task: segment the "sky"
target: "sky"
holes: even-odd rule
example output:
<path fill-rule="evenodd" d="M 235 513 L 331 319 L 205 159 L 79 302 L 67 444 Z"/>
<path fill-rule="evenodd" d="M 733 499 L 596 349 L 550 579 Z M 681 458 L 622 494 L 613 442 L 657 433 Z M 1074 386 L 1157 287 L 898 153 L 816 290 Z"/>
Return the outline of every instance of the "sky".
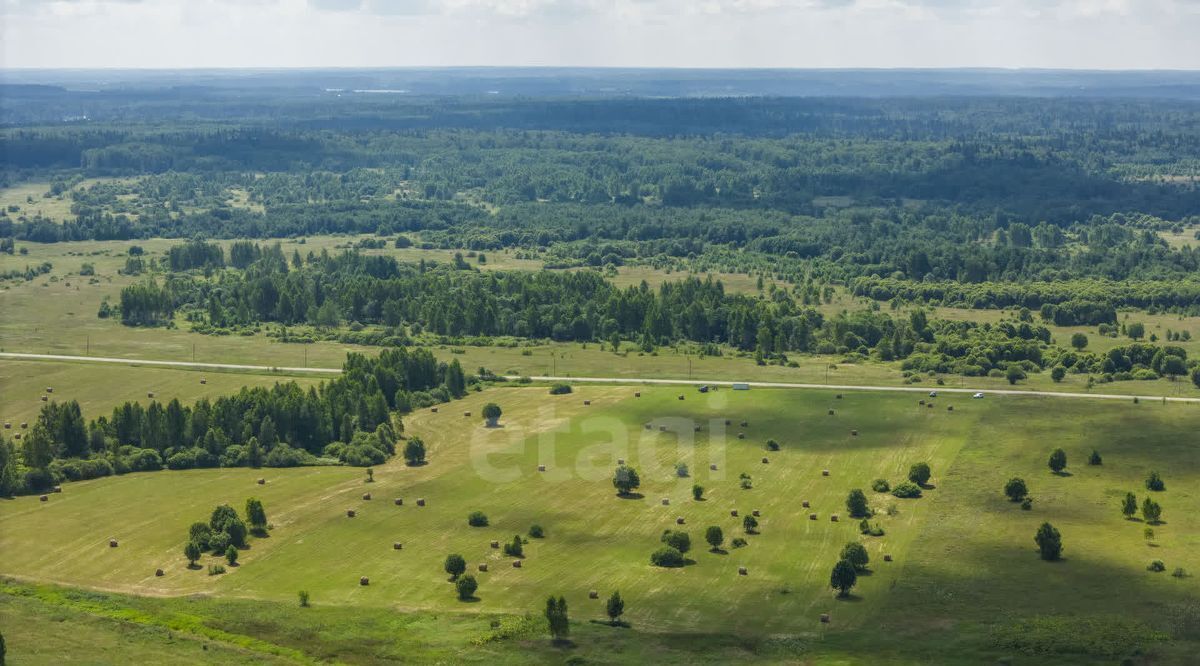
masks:
<path fill-rule="evenodd" d="M 507 66 L 744 67 L 836 68 L 841 67 L 998 67 L 1098 69 L 1200 69 L 1200 0 L 0 0 L 0 68 L 386 67 L 484 65 Z"/>

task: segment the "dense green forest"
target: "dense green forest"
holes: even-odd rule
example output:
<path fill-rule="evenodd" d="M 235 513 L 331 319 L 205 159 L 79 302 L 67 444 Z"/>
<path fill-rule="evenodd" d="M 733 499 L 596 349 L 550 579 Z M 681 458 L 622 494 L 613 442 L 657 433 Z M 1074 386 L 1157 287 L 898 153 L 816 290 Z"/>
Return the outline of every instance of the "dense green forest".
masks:
<path fill-rule="evenodd" d="M 98 416 L 88 423 L 76 401 L 48 403 L 23 438 L 14 442 L 0 437 L 0 496 L 45 491 L 56 483 L 140 471 L 218 467 L 287 467 L 318 464 L 376 465 L 393 455 L 404 426 L 399 415 L 415 409 L 462 397 L 480 377 L 466 375 L 457 360 L 440 364 L 427 349 L 386 349 L 377 357 L 349 354 L 339 377 L 306 391 L 294 382 L 276 384 L 270 388 L 244 388 L 238 393 L 183 406 L 177 398 L 165 404 L 152 400 L 146 405 L 130 401 L 114 409 L 110 417 Z"/>

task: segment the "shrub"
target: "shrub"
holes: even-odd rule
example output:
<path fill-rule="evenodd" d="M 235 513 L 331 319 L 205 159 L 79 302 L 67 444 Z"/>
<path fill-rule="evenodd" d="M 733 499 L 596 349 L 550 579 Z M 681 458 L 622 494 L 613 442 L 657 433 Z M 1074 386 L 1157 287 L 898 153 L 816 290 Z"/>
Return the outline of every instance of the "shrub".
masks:
<path fill-rule="evenodd" d="M 1178 567 L 1172 572 L 1172 576 L 1176 578 L 1184 578 L 1188 577 L 1187 571 L 1182 567 Z"/>
<path fill-rule="evenodd" d="M 1098 451 L 1093 450 L 1089 457 L 1088 462 L 1089 465 L 1096 466 L 1102 465 L 1102 458 Z"/>
<path fill-rule="evenodd" d="M 671 568 L 682 567 L 684 563 L 683 553 L 669 546 L 665 546 L 653 552 L 650 558 L 651 564 L 655 566 Z"/>
<path fill-rule="evenodd" d="M 747 534 L 757 534 L 758 521 L 753 515 L 746 515 L 743 519 L 743 525 L 744 529 Z"/>
<path fill-rule="evenodd" d="M 698 501 L 702 500 L 705 489 L 698 484 L 694 484 L 692 488 L 692 492 L 694 500 Z"/>
<path fill-rule="evenodd" d="M 230 538 L 226 533 L 222 532 L 212 533 L 209 539 L 208 544 L 213 553 L 218 554 L 224 553 L 230 545 Z"/>
<path fill-rule="evenodd" d="M 745 547 L 748 543 L 745 538 L 739 537 L 735 537 L 731 542 L 731 546 L 734 548 L 738 548 Z"/>
<path fill-rule="evenodd" d="M 846 544 L 841 552 L 840 558 L 851 563 L 857 572 L 865 571 L 869 562 L 869 556 L 866 549 L 861 543 L 855 542 L 850 542 Z"/>
<path fill-rule="evenodd" d="M 197 544 L 202 551 L 209 549 L 210 540 L 212 536 L 212 530 L 208 524 L 201 522 L 194 522 L 189 529 L 189 541 Z"/>
<path fill-rule="evenodd" d="M 482 511 L 474 511 L 468 515 L 468 525 L 475 527 L 486 527 L 489 523 L 487 516 Z"/>
<path fill-rule="evenodd" d="M 687 553 L 690 549 L 690 537 L 688 533 L 680 531 L 670 530 L 665 530 L 660 538 L 662 542 L 681 553 Z"/>
<path fill-rule="evenodd" d="M 458 579 L 455 584 L 456 591 L 457 595 L 460 600 L 468 600 L 474 597 L 474 595 L 478 588 L 478 584 L 474 576 L 468 574 Z"/>
<path fill-rule="evenodd" d="M 1155 491 L 1165 491 L 1165 484 L 1161 477 L 1157 471 L 1152 471 L 1146 480 L 1145 485 L 1148 490 Z"/>
<path fill-rule="evenodd" d="M 766 449 L 770 451 L 776 451 L 780 450 L 780 445 L 776 440 L 772 439 L 768 439 L 766 443 Z"/>
<path fill-rule="evenodd" d="M 1062 542 L 1060 532 L 1050 524 L 1046 522 L 1039 527 L 1035 536 L 1035 541 L 1038 546 L 1040 556 L 1043 560 L 1050 561 L 1054 561 L 1060 559 L 1062 551 Z"/>
<path fill-rule="evenodd" d="M 1061 382 L 1065 377 L 1066 373 L 1066 369 L 1061 365 L 1057 365 L 1052 368 L 1051 373 L 1051 379 L 1056 383 Z"/>
<path fill-rule="evenodd" d="M 1005 495 L 1013 502 L 1020 501 L 1028 495 L 1028 487 L 1023 479 L 1014 477 L 1005 484 L 1004 491 Z"/>
<path fill-rule="evenodd" d="M 1166 570 L 1166 567 L 1164 562 L 1160 560 L 1153 560 L 1147 567 L 1148 570 L 1154 572 L 1162 572 Z"/>
<path fill-rule="evenodd" d="M 1056 474 L 1061 472 L 1067 467 L 1067 457 L 1065 451 L 1060 448 L 1053 450 L 1048 461 L 1049 468 Z"/>
<path fill-rule="evenodd" d="M 315 461 L 314 456 L 306 451 L 292 447 L 282 442 L 276 445 L 266 456 L 263 463 L 265 467 L 276 468 L 287 468 L 303 466 L 311 464 Z M 346 458 L 342 461 L 355 466 L 365 466 L 365 463 L 358 462 L 359 458 L 378 458 L 381 463 L 384 459 L 384 453 L 359 452 L 355 450 L 352 454 L 355 459 Z M 371 451 L 378 451 L 371 446 Z"/>
<path fill-rule="evenodd" d="M 689 468 L 685 463 L 679 462 L 675 464 L 675 472 L 677 477 L 682 478 L 687 478 L 689 475 Z"/>
<path fill-rule="evenodd" d="M 515 535 L 512 541 L 504 545 L 503 551 L 507 556 L 520 558 L 524 557 L 523 548 L 524 543 L 522 539 L 519 535 Z"/>
<path fill-rule="evenodd" d="M 572 387 L 568 384 L 562 383 L 558 383 L 551 386 L 548 392 L 552 395 L 572 394 Z"/>
<path fill-rule="evenodd" d="M 224 565 L 218 564 L 212 564 L 208 566 L 208 576 L 220 575 L 226 573 L 226 569 Z"/>
<path fill-rule="evenodd" d="M 895 497 L 902 498 L 920 498 L 922 493 L 920 487 L 914 483 L 910 482 L 902 482 L 895 487 L 892 491 L 892 493 Z"/>
<path fill-rule="evenodd" d="M 456 580 L 459 576 L 465 572 L 466 568 L 465 558 L 458 554 L 451 554 L 446 557 L 444 564 L 444 571 L 449 574 L 452 580 Z"/>
<path fill-rule="evenodd" d="M 228 563 L 232 566 L 237 564 L 239 553 L 238 549 L 235 546 L 231 545 L 227 547 L 224 555 Z"/>
<path fill-rule="evenodd" d="M 298 598 L 300 607 L 309 607 L 310 603 L 310 595 L 308 591 L 304 590 L 300 590 L 298 593 Z"/>
<path fill-rule="evenodd" d="M 919 486 L 924 487 L 927 483 L 931 476 L 931 470 L 927 463 L 921 462 L 911 466 L 908 476 L 908 479 Z"/>
<path fill-rule="evenodd" d="M 1027 497 L 1022 500 L 1021 505 L 1021 509 L 1027 511 L 1032 509 L 1032 498 Z"/>
<path fill-rule="evenodd" d="M 606 603 L 606 613 L 610 619 L 610 624 L 616 625 L 624 611 L 625 604 L 618 591 L 614 591 Z"/>
<path fill-rule="evenodd" d="M 1160 523 L 1162 511 L 1161 506 L 1150 498 L 1146 498 L 1142 506 L 1142 512 L 1144 520 L 1150 524 L 1155 524 Z"/>
<path fill-rule="evenodd" d="M 187 559 L 189 568 L 194 566 L 195 562 L 200 559 L 202 550 L 198 544 L 194 541 L 190 541 L 185 545 L 184 552 L 185 558 Z"/>
<path fill-rule="evenodd" d="M 530 527 L 529 532 L 529 536 L 532 538 L 544 538 L 544 530 L 542 526 L 537 524 L 535 524 Z"/>
<path fill-rule="evenodd" d="M 851 517 L 861 518 L 872 515 L 864 492 L 860 489 L 852 489 L 846 500 L 847 509 Z"/>
<path fill-rule="evenodd" d="M 412 466 L 416 466 L 421 464 L 425 461 L 426 449 L 422 439 L 415 436 L 408 439 L 405 445 L 403 454 L 407 465 Z"/>
<path fill-rule="evenodd" d="M 889 482 L 885 479 L 880 478 L 873 481 L 871 485 L 874 492 L 881 493 L 886 493 L 891 490 Z"/>

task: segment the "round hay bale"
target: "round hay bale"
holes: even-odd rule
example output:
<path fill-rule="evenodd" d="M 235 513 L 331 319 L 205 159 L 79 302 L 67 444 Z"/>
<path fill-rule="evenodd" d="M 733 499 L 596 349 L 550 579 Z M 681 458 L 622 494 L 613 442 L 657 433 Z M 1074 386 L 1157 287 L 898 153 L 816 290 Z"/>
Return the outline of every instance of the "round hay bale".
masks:
<path fill-rule="evenodd" d="M 438 413 L 438 407 L 433 407 L 430 409 L 431 413 Z"/>
<path fill-rule="evenodd" d="M 892 562 L 893 558 L 891 554 L 884 554 L 883 558 L 885 562 Z"/>
<path fill-rule="evenodd" d="M 748 421 L 743 420 L 742 422 L 741 420 L 740 426 L 744 428 L 748 427 Z"/>
<path fill-rule="evenodd" d="M 369 493 L 365 493 L 361 496 L 363 500 L 367 501 L 371 500 L 371 494 Z"/>
<path fill-rule="evenodd" d="M 803 500 L 802 503 L 802 508 L 810 508 L 810 501 L 808 500 Z"/>
<path fill-rule="evenodd" d="M 667 430 L 667 426 L 663 425 L 659 427 L 660 432 L 666 432 Z"/>
<path fill-rule="evenodd" d="M 487 572 L 488 570 L 488 564 L 486 563 L 479 563 L 477 569 L 481 572 Z"/>
<path fill-rule="evenodd" d="M 620 457 L 617 461 L 617 464 L 620 465 L 624 465 L 625 463 L 625 459 L 621 458 Z"/>
<path fill-rule="evenodd" d="M 835 410 L 831 409 L 828 410 L 828 415 L 831 416 L 835 415 Z"/>
<path fill-rule="evenodd" d="M 724 425 L 726 426 L 730 426 L 732 422 L 731 421 L 730 419 L 725 419 L 724 421 Z"/>
<path fill-rule="evenodd" d="M 830 519 L 831 522 L 838 522 L 839 518 L 838 514 L 831 514 Z"/>
<path fill-rule="evenodd" d="M 109 542 L 109 547 L 111 548 L 115 548 L 119 545 L 117 540 L 115 539 L 110 539 Z"/>
<path fill-rule="evenodd" d="M 843 395 L 839 393 L 840 394 L 836 394 L 835 398 L 839 400 L 843 398 Z"/>
<path fill-rule="evenodd" d="M 817 521 L 818 517 L 816 513 L 810 513 L 809 515 L 809 519 L 813 521 Z"/>
<path fill-rule="evenodd" d="M 762 457 L 761 461 L 763 465 L 764 464 L 769 464 L 769 458 L 767 457 Z"/>
<path fill-rule="evenodd" d="M 947 407 L 947 411 L 954 411 L 954 409 L 953 405 L 951 405 Z"/>
<path fill-rule="evenodd" d="M 927 404 L 927 407 L 931 409 L 935 407 L 934 403 L 931 402 Z"/>
<path fill-rule="evenodd" d="M 363 586 L 368 586 L 369 584 L 369 578 L 365 576 L 361 576 L 363 577 L 360 577 L 360 585 Z"/>
<path fill-rule="evenodd" d="M 752 516 L 756 517 L 760 517 L 760 510 L 754 509 L 756 510 L 752 510 Z"/>
<path fill-rule="evenodd" d="M 202 385 L 206 385 L 207 381 L 205 378 L 201 378 L 200 380 L 200 384 Z"/>
<path fill-rule="evenodd" d="M 718 466 L 714 463 L 715 464 L 710 464 L 710 470 L 712 471 L 716 471 L 718 468 Z"/>
<path fill-rule="evenodd" d="M 40 400 L 43 402 L 47 402 L 48 400 L 48 396 L 44 395 L 40 397 Z"/>
<path fill-rule="evenodd" d="M 822 470 L 822 476 L 826 477 L 830 476 L 830 470 L 826 469 L 824 470 Z"/>
<path fill-rule="evenodd" d="M 737 438 L 740 440 L 745 439 L 745 434 L 744 432 L 740 432 L 737 434 Z"/>
<path fill-rule="evenodd" d="M 584 400 L 583 403 L 586 407 L 587 406 L 591 405 L 591 401 L 589 400 Z"/>
<path fill-rule="evenodd" d="M 28 429 L 28 422 L 21 422 L 20 426 L 22 430 L 23 429 Z"/>
<path fill-rule="evenodd" d="M 147 395 L 148 398 L 154 398 L 155 396 L 154 392 L 148 392 Z"/>
<path fill-rule="evenodd" d="M 53 387 L 47 386 L 45 390 L 46 393 L 53 393 Z"/>
<path fill-rule="evenodd" d="M 266 479 L 264 478 L 258 478 L 256 482 L 259 485 L 265 485 L 266 483 Z"/>
<path fill-rule="evenodd" d="M 499 541 L 494 540 L 490 542 L 490 547 L 494 549 L 499 549 L 500 545 Z"/>
<path fill-rule="evenodd" d="M 598 599 L 599 597 L 599 592 L 596 590 L 590 590 L 588 594 L 589 599 Z"/>
<path fill-rule="evenodd" d="M 732 517 L 738 517 L 739 513 L 739 511 L 735 509 L 734 509 L 730 511 L 731 518 Z"/>
<path fill-rule="evenodd" d="M 417 506 L 419 507 L 423 507 L 427 504 L 424 498 L 418 498 L 416 502 Z"/>
<path fill-rule="evenodd" d="M 6 421 L 4 424 L 4 428 L 6 429 L 10 429 L 13 427 L 12 426 L 11 422 Z"/>
<path fill-rule="evenodd" d="M 163 569 L 159 568 L 155 570 L 155 576 L 157 577 L 161 577 L 165 575 L 165 573 Z"/>
<path fill-rule="evenodd" d="M 681 393 L 678 397 L 678 400 L 682 401 L 685 400 L 685 396 L 682 394 Z"/>
<path fill-rule="evenodd" d="M 743 576 L 748 575 L 748 572 L 747 567 L 743 566 L 739 566 L 738 569 L 738 574 Z"/>
<path fill-rule="evenodd" d="M 830 614 L 826 613 L 822 613 L 820 616 L 820 622 L 826 624 L 831 622 Z"/>
<path fill-rule="evenodd" d="M 463 415 L 465 417 L 469 417 L 471 416 L 471 412 L 469 411 L 465 411 Z"/>
<path fill-rule="evenodd" d="M 513 560 L 512 565 L 513 568 L 521 568 L 522 566 L 522 561 L 520 560 Z"/>
<path fill-rule="evenodd" d="M 644 424 L 644 429 L 648 430 L 652 429 L 652 424 L 648 423 Z"/>
<path fill-rule="evenodd" d="M 851 436 L 858 436 L 858 431 L 856 430 L 852 430 L 851 432 Z"/>
<path fill-rule="evenodd" d="M 676 524 L 681 525 L 685 524 L 685 520 L 684 517 L 677 517 L 676 520 Z"/>
<path fill-rule="evenodd" d="M 54 493 L 62 493 L 62 486 L 60 485 L 55 485 L 52 489 Z"/>
<path fill-rule="evenodd" d="M 641 396 L 641 392 L 635 392 L 634 397 L 636 398 L 640 398 Z"/>
<path fill-rule="evenodd" d="M 47 502 L 49 498 L 48 499 L 48 495 L 44 495 L 44 494 L 39 496 L 39 500 L 42 502 Z"/>
<path fill-rule="evenodd" d="M 545 472 L 547 467 L 543 464 L 539 464 L 537 468 L 539 472 Z"/>
<path fill-rule="evenodd" d="M 398 506 L 402 506 L 403 504 L 403 499 L 401 498 L 395 498 L 394 501 L 394 505 Z"/>
<path fill-rule="evenodd" d="M 700 432 L 701 430 L 701 426 L 699 425 L 695 425 L 694 428 L 694 432 Z"/>
<path fill-rule="evenodd" d="M 666 506 L 670 504 L 670 502 L 669 498 L 662 498 L 660 503 L 664 506 Z"/>
<path fill-rule="evenodd" d="M 14 439 L 16 440 L 20 440 L 22 436 L 22 434 L 18 432 L 14 434 Z"/>
<path fill-rule="evenodd" d="M 402 548 L 402 543 L 400 542 L 394 542 L 393 545 L 393 549 L 396 550 L 401 550 Z"/>
<path fill-rule="evenodd" d="M 349 518 L 353 518 L 356 517 L 356 511 L 352 509 L 348 509 L 346 512 L 346 516 Z"/>

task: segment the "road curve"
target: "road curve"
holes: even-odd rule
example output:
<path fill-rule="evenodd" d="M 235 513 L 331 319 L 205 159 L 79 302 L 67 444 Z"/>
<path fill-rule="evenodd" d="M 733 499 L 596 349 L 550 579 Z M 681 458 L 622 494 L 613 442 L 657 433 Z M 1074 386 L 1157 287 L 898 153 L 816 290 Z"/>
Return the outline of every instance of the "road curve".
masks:
<path fill-rule="evenodd" d="M 935 390 L 940 394 L 971 394 L 982 392 L 988 395 L 1002 395 L 1076 399 L 1130 400 L 1136 397 L 1140 400 L 1182 403 L 1200 403 L 1200 398 L 1192 397 L 1141 396 L 1112 394 L 1042 391 L 1015 389 L 995 389 L 938 387 L 933 389 L 923 387 L 797 383 L 729 380 L 608 377 L 592 377 L 530 376 L 533 381 L 554 381 L 586 383 L 674 385 L 690 386 L 707 385 L 728 386 L 737 383 L 759 388 L 815 389 L 854 391 L 872 391 L 926 393 Z M 291 367 L 173 361 L 8 352 L 0 352 L 0 359 L 104 363 L 189 369 L 235 370 L 280 374 L 341 374 L 340 368 Z M 517 380 L 517 376 L 507 376 L 508 380 Z"/>

